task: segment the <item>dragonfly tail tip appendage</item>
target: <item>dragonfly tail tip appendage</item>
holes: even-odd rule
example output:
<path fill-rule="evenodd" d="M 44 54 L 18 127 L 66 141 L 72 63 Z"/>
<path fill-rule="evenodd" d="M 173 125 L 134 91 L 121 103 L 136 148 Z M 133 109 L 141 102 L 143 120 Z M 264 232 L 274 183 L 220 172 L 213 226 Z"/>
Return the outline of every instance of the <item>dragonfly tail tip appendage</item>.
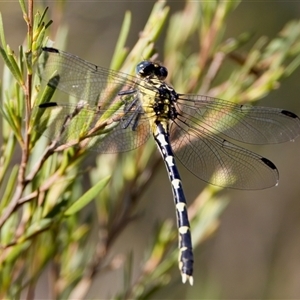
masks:
<path fill-rule="evenodd" d="M 192 287 L 194 283 L 194 281 L 193 276 L 188 275 L 184 273 L 182 273 L 182 283 L 185 284 L 188 280 L 190 284 Z"/>

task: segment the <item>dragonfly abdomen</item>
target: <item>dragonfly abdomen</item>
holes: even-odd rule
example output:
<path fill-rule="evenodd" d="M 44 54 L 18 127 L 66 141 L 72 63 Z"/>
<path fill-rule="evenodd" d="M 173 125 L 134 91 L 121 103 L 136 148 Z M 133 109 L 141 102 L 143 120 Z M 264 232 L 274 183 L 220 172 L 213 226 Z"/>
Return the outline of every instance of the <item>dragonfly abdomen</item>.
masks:
<path fill-rule="evenodd" d="M 176 208 L 177 221 L 179 238 L 179 268 L 181 272 L 183 284 L 188 280 L 192 286 L 193 284 L 193 261 L 192 241 L 191 237 L 189 219 L 188 221 L 187 205 L 182 185 L 180 176 L 176 165 L 172 149 L 169 141 L 168 132 L 160 121 L 155 121 L 156 129 L 154 133 L 154 138 L 164 160 L 172 187 L 173 196 Z"/>

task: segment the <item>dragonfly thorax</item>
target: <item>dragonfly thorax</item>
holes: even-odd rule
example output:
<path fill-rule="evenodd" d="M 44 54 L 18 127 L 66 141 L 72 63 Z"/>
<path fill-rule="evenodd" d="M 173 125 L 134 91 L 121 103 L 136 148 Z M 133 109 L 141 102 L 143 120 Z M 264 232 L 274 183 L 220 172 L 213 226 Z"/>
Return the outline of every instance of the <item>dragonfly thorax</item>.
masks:
<path fill-rule="evenodd" d="M 156 115 L 166 119 L 169 120 L 173 120 L 177 117 L 178 113 L 175 106 L 176 100 L 178 99 L 178 95 L 173 88 L 169 87 L 167 84 L 163 83 L 158 87 L 157 88 L 158 92 L 153 105 L 153 109 Z"/>
<path fill-rule="evenodd" d="M 167 68 L 157 63 L 149 61 L 142 61 L 137 65 L 136 70 L 137 74 L 141 79 L 141 85 L 146 89 L 143 89 L 144 98 L 143 96 L 144 107 L 147 112 L 154 112 L 160 121 L 173 120 L 177 117 L 178 114 L 176 109 L 175 104 L 178 98 L 178 95 L 174 89 L 170 86 L 164 82 L 164 80 L 168 74 Z M 152 94 L 153 98 L 148 96 Z M 148 105 L 149 109 L 146 108 Z M 149 93 L 150 90 L 152 93 Z"/>

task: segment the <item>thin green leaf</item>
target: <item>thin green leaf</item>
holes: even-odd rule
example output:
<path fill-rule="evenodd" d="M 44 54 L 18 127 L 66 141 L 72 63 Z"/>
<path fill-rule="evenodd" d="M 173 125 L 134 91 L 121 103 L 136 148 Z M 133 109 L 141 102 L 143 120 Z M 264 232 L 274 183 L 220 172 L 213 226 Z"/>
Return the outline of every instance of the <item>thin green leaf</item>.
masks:
<path fill-rule="evenodd" d="M 40 31 L 36 39 L 36 40 L 33 41 L 33 43 L 32 47 L 33 51 L 35 51 L 39 49 L 41 47 L 42 47 L 46 32 L 46 29 L 43 25 L 43 27 Z"/>
<path fill-rule="evenodd" d="M 40 27 L 41 26 L 43 22 L 49 7 L 46 7 L 43 12 L 40 18 L 38 23 L 38 27 Z"/>
<path fill-rule="evenodd" d="M 14 70 L 13 74 L 20 86 L 23 86 L 24 84 L 22 73 L 20 68 L 17 62 L 17 59 L 12 49 L 7 44 L 7 56 L 11 63 L 13 70 Z"/>
<path fill-rule="evenodd" d="M 131 14 L 128 10 L 125 14 L 124 20 L 122 25 L 121 30 L 116 46 L 113 56 L 110 66 L 111 69 L 118 70 L 123 62 L 125 58 L 128 51 L 125 47 L 126 40 L 127 40 L 130 28 L 131 22 Z"/>
<path fill-rule="evenodd" d="M 19 0 L 19 3 L 24 16 L 27 16 L 26 6 L 24 0 Z"/>
<path fill-rule="evenodd" d="M 34 15 L 33 28 L 33 36 L 37 35 L 36 34 L 36 30 L 37 31 L 41 30 L 39 28 L 41 16 L 39 11 L 36 11 L 38 12 Z M 32 39 L 35 40 L 35 37 Z"/>
<path fill-rule="evenodd" d="M 76 213 L 84 207 L 96 197 L 103 189 L 107 184 L 109 181 L 111 177 L 109 175 L 101 180 L 94 186 L 90 189 L 74 203 L 67 209 L 64 215 L 67 216 L 69 216 Z"/>
<path fill-rule="evenodd" d="M 4 32 L 4 28 L 3 24 L 2 15 L 0 11 L 0 38 L 2 46 L 5 47 L 7 45 Z"/>
<path fill-rule="evenodd" d="M 27 230 L 25 234 L 19 238 L 18 237 L 17 243 L 21 243 L 41 232 L 47 230 L 51 225 L 53 221 L 53 219 L 48 218 L 44 218 L 32 224 Z"/>
<path fill-rule="evenodd" d="M 21 256 L 24 251 L 30 247 L 31 243 L 30 241 L 26 241 L 26 242 L 19 244 L 15 245 L 12 249 L 7 256 L 5 260 L 5 264 L 7 264 L 14 263 L 17 258 L 21 257 Z"/>
<path fill-rule="evenodd" d="M 4 50 L 4 48 L 0 47 L 0 53 L 2 56 L 7 66 L 10 70 L 13 75 L 20 85 L 24 85 L 21 71 L 17 63 L 12 51 L 10 50 L 8 46 L 7 47 L 7 51 Z"/>
<path fill-rule="evenodd" d="M 23 47 L 21 44 L 19 47 L 19 63 L 21 74 L 23 74 L 24 70 L 24 64 L 23 57 L 24 53 L 23 51 Z"/>
<path fill-rule="evenodd" d="M 9 125 L 10 128 L 8 129 L 10 130 L 12 129 L 15 134 L 17 131 L 17 129 L 15 125 L 14 120 L 12 116 L 11 109 L 7 103 L 4 103 L 4 108 L 2 107 L 0 107 L 0 111 L 2 115 Z"/>
<path fill-rule="evenodd" d="M 300 65 L 300 55 L 299 55 L 295 57 L 295 60 L 294 58 L 290 64 L 289 62 L 289 64 L 286 68 L 284 74 L 287 77 L 291 75 Z"/>
<path fill-rule="evenodd" d="M 21 144 L 23 143 L 23 139 L 21 133 L 22 120 L 21 117 L 16 114 L 15 108 L 9 105 L 9 102 L 5 102 L 7 103 L 4 103 L 4 108 L 5 109 L 1 110 L 4 117 L 9 124 L 16 137 L 20 143 Z"/>
<path fill-rule="evenodd" d="M 0 207 L 0 211 L 2 211 L 2 207 L 3 208 L 7 206 L 14 192 L 15 185 L 17 181 L 17 176 L 19 168 L 19 166 L 14 166 L 10 174 L 9 180 L 8 181 L 5 186 L 5 190 L 1 200 Z M 0 187 L 1 185 L 4 177 L 6 173 L 9 166 L 10 161 L 11 163 L 11 158 L 13 154 L 13 150 L 15 146 L 15 139 L 12 135 L 12 138 L 8 141 L 10 142 L 6 145 L 7 149 L 7 151 L 5 148 L 5 154 L 7 155 L 3 155 L 4 160 L 5 162 L 0 171 Z"/>
<path fill-rule="evenodd" d="M 135 65 L 137 64 L 141 57 L 145 58 L 149 58 L 154 52 L 154 44 L 166 21 L 169 11 L 169 7 L 165 6 L 165 1 L 159 1 L 155 3 L 155 4 L 141 35 L 141 38 L 139 39 L 134 47 L 127 57 L 125 62 L 121 70 L 125 72 L 131 73 Z"/>
<path fill-rule="evenodd" d="M 33 51 L 29 50 L 25 52 L 25 60 L 28 73 L 28 74 L 32 74 L 32 52 Z"/>

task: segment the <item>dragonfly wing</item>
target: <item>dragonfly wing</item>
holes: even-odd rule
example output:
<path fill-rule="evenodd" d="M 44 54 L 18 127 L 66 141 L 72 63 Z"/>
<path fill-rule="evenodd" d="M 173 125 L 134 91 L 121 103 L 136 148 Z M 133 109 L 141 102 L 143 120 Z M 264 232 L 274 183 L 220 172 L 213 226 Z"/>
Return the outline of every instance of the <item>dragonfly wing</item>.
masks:
<path fill-rule="evenodd" d="M 97 152 L 104 153 L 115 153 L 129 151 L 137 148 L 144 144 L 148 140 L 150 136 L 150 128 L 148 120 L 141 120 L 135 127 L 132 123 L 128 127 L 124 128 L 124 124 L 125 122 L 127 127 L 127 121 L 120 121 L 116 128 L 111 132 L 105 136 L 101 143 L 96 142 L 96 148 Z"/>
<path fill-rule="evenodd" d="M 91 106 L 101 106 L 101 109 L 108 108 L 111 103 L 118 94 L 121 91 L 134 89 L 135 83 L 135 78 L 127 74 L 103 68 L 88 62 L 72 54 L 52 48 L 43 48 L 46 59 L 42 72 L 43 81 L 48 85 L 56 89 L 56 88 L 68 94 L 73 96 L 79 100 L 85 100 L 89 102 Z"/>
<path fill-rule="evenodd" d="M 134 149 L 145 143 L 149 136 L 149 125 L 142 108 L 135 78 L 127 74 L 99 67 L 76 56 L 53 48 L 43 48 L 46 59 L 43 72 L 43 80 L 51 87 L 62 91 L 77 98 L 77 104 L 52 103 L 45 103 L 34 109 L 38 122 L 34 129 L 60 145 L 71 146 L 79 144 L 83 147 L 103 153 L 122 152 Z"/>
<path fill-rule="evenodd" d="M 109 119 L 104 116 L 110 111 L 95 110 L 84 106 L 60 104 L 54 103 L 56 105 L 41 107 L 35 107 L 33 111 L 34 118 L 38 120 L 37 124 L 34 126 L 34 130 L 52 140 L 56 141 L 58 146 L 63 146 L 67 147 L 79 145 L 85 149 L 94 150 L 100 153 L 106 153 L 125 152 L 137 148 L 146 142 L 149 137 L 149 121 L 145 118 L 143 113 L 131 112 L 124 114 L 122 110 L 110 112 L 113 116 Z M 140 122 L 136 123 L 138 117 Z"/>
<path fill-rule="evenodd" d="M 293 113 L 282 109 L 247 105 L 242 105 L 233 103 L 223 100 L 206 96 L 196 95 L 180 95 L 178 103 L 178 108 L 186 118 L 185 122 L 187 126 L 193 128 L 193 130 L 201 130 L 201 126 L 214 133 L 220 133 L 235 140 L 246 143 L 257 144 L 268 144 L 286 142 L 294 139 L 300 135 L 300 119 Z"/>
<path fill-rule="evenodd" d="M 270 161 L 250 151 L 233 144 L 215 135 L 211 135 L 209 131 L 204 128 L 194 130 L 187 126 L 179 120 L 175 121 L 180 128 L 173 123 L 171 127 L 170 137 L 172 141 L 171 143 L 176 155 L 183 165 L 197 177 L 207 182 L 218 186 L 239 189 L 247 189 L 251 190 L 268 188 L 277 184 L 279 175 L 275 165 Z"/>

